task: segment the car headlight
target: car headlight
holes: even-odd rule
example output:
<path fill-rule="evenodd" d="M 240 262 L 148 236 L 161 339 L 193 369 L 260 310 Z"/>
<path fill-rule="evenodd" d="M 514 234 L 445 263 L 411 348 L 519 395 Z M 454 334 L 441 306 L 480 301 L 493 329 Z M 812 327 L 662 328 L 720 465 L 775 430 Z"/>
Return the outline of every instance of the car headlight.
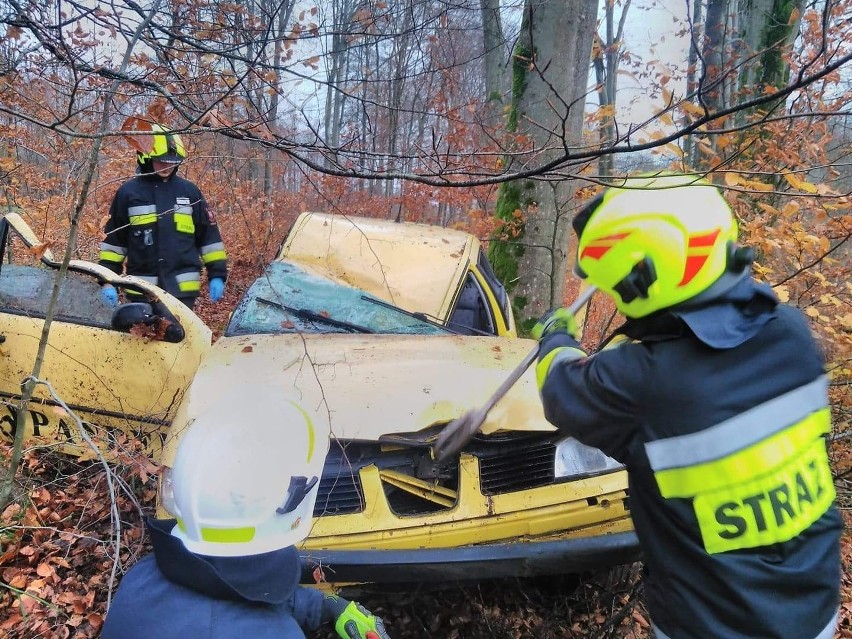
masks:
<path fill-rule="evenodd" d="M 159 491 L 159 502 L 161 507 L 174 517 L 177 512 L 174 496 L 173 481 L 173 469 L 167 466 L 162 474 Z"/>
<path fill-rule="evenodd" d="M 565 478 L 595 474 L 617 470 L 624 466 L 596 448 L 585 445 L 570 436 L 556 442 L 555 463 L 555 478 Z"/>

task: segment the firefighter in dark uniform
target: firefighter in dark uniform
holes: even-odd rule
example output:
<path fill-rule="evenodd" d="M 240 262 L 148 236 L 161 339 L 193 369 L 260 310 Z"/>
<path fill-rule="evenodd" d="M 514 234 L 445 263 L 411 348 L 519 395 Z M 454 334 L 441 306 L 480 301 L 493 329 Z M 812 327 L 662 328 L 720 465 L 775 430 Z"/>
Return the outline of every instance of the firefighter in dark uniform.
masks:
<path fill-rule="evenodd" d="M 247 388 L 234 388 L 220 397 L 183 433 L 168 480 L 164 480 L 163 504 L 176 519 L 147 519 L 153 550 L 132 567 L 122 579 L 103 626 L 100 639 L 305 639 L 306 631 L 316 631 L 323 625 L 333 627 L 341 639 L 391 639 L 382 621 L 358 603 L 299 584 L 302 568 L 298 546 L 309 534 L 329 442 L 329 426 L 322 414 L 311 413 L 287 398 L 278 386 L 260 384 Z M 267 406 L 276 419 L 262 419 L 245 429 L 245 406 Z"/>
<path fill-rule="evenodd" d="M 215 303 L 223 296 L 227 272 L 227 257 L 215 218 L 197 185 L 177 175 L 179 165 L 187 156 L 180 136 L 156 124 L 152 126 L 153 135 L 142 137 L 148 146 L 147 153 L 137 149 L 138 174 L 119 188 L 113 200 L 105 230 L 106 236 L 100 247 L 100 264 L 120 275 L 125 262 L 127 273 L 159 286 L 192 308 L 200 291 L 202 263 L 207 270 L 210 299 Z M 117 304 L 118 296 L 115 287 L 106 284 L 101 291 L 104 301 L 112 305 Z"/>
<path fill-rule="evenodd" d="M 659 176 L 622 188 L 609 188 L 579 213 L 573 222 L 578 238 L 577 274 L 612 297 L 627 321 L 617 332 L 619 344 L 587 356 L 576 340 L 576 322 L 564 308 L 542 317 L 532 333 L 541 341 L 536 373 L 547 419 L 564 432 L 626 464 L 629 477 L 631 511 L 644 556 L 646 601 L 658 639 L 832 639 L 838 619 L 841 572 L 839 544 L 842 523 L 834 502 L 835 493 L 824 440 L 831 429 L 824 361 L 804 318 L 795 308 L 780 304 L 770 288 L 751 279 L 751 251 L 736 245 L 738 227 L 720 192 L 707 182 L 676 176 Z"/>

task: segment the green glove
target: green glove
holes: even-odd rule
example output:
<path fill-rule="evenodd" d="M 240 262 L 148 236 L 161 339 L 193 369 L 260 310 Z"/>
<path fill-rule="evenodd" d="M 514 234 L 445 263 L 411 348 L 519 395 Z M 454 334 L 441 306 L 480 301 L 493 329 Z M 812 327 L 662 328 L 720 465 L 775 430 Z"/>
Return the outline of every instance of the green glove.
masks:
<path fill-rule="evenodd" d="M 579 332 L 576 320 L 574 314 L 568 309 L 563 307 L 550 311 L 541 317 L 537 324 L 533 327 L 531 335 L 535 339 L 539 340 L 551 334 L 558 333 L 566 334 L 575 339 Z"/>
<path fill-rule="evenodd" d="M 382 619 L 374 615 L 356 602 L 351 602 L 335 595 L 326 595 L 324 604 L 324 608 L 331 613 L 335 626 L 335 630 L 342 639 L 390 639 L 385 629 Z"/>

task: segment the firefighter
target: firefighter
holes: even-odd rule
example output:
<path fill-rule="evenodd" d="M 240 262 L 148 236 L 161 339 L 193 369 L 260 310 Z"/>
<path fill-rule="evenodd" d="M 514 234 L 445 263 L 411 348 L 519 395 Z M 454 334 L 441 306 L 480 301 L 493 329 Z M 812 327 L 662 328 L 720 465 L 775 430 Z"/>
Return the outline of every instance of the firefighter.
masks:
<path fill-rule="evenodd" d="M 100 247 L 100 264 L 120 275 L 126 261 L 127 274 L 136 276 L 164 289 L 192 308 L 200 291 L 202 263 L 206 266 L 210 301 L 217 302 L 223 297 L 227 275 L 227 257 L 214 215 L 197 186 L 176 174 L 187 155 L 180 136 L 159 125 L 153 124 L 152 135 L 134 136 L 134 142 L 145 147 L 137 146 L 137 174 L 119 188 L 111 204 L 109 217 L 105 227 L 105 238 Z M 110 285 L 104 285 L 101 295 L 105 303 L 113 306 L 118 303 L 117 289 Z"/>
<path fill-rule="evenodd" d="M 536 372 L 546 418 L 562 431 L 624 463 L 628 472 L 631 512 L 644 557 L 646 601 L 658 639 L 831 639 L 838 619 L 841 567 L 839 545 L 841 525 L 824 439 L 831 429 L 824 361 L 803 316 L 794 308 L 779 303 L 771 288 L 751 278 L 751 251 L 737 245 L 737 223 L 717 188 L 702 180 L 664 174 L 623 188 L 609 188 L 576 215 L 572 225 L 578 237 L 577 274 L 609 295 L 627 320 L 609 344 L 620 343 L 587 356 L 577 341 L 576 321 L 564 308 L 544 316 L 532 331 L 541 343 Z"/>
<path fill-rule="evenodd" d="M 390 639 L 381 620 L 355 602 L 300 585 L 301 564 L 296 545 L 308 536 L 329 440 L 328 424 L 319 413 L 311 415 L 272 386 L 259 384 L 237 396 L 225 394 L 205 414 L 194 421 L 180 441 L 172 470 L 171 491 L 164 491 L 164 504 L 176 519 L 147 520 L 154 551 L 135 564 L 121 581 L 103 626 L 102 639 L 205 639 L 241 637 L 255 639 L 304 639 L 306 630 L 316 630 L 324 622 L 332 624 L 341 639 Z M 270 410 L 266 417 L 244 427 L 253 406 L 262 405 Z"/>

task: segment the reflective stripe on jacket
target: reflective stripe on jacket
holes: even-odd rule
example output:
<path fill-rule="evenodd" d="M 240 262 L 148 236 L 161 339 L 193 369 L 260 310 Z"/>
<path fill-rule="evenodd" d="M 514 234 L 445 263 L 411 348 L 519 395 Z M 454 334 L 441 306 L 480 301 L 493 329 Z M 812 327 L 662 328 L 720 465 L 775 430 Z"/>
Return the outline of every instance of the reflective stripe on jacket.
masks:
<path fill-rule="evenodd" d="M 646 322 L 644 339 L 626 344 L 577 360 L 573 352 L 553 357 L 541 388 L 546 417 L 561 430 L 625 463 L 629 472 L 631 514 L 644 552 L 646 600 L 654 623 L 669 639 L 807 639 L 818 637 L 828 627 L 839 606 L 841 520 L 833 503 L 834 491 L 823 438 L 830 428 L 823 360 L 803 316 L 794 308 L 778 305 L 750 336 L 730 348 L 710 348 L 675 316 Z"/>
<path fill-rule="evenodd" d="M 105 229 L 106 236 L 100 248 L 100 264 L 121 275 L 125 261 L 128 274 L 138 276 L 158 285 L 173 295 L 183 298 L 196 298 L 200 289 L 200 270 L 203 265 L 207 270 L 208 279 L 216 277 L 225 280 L 227 276 L 227 257 L 218 228 L 199 189 L 191 182 L 175 174 L 165 181 L 155 174 L 143 174 L 135 177 L 121 186 L 114 197 Z"/>

